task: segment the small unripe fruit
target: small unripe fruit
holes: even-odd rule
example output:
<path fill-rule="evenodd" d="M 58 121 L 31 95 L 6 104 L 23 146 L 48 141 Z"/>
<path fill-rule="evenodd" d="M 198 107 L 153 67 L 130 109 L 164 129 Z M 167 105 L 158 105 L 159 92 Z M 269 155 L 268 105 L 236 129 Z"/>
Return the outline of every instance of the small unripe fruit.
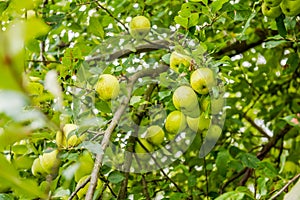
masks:
<path fill-rule="evenodd" d="M 164 140 L 164 138 L 165 134 L 163 130 L 160 126 L 154 125 L 147 128 L 147 130 L 146 139 L 151 143 L 155 145 L 160 145 Z"/>
<path fill-rule="evenodd" d="M 152 145 L 145 139 L 143 138 L 139 138 L 139 140 L 148 151 L 150 152 L 154 151 L 154 149 Z M 135 149 L 135 153 L 147 153 L 147 151 L 137 142 L 136 141 Z"/>
<path fill-rule="evenodd" d="M 191 87 L 187 86 L 181 86 L 175 90 L 172 98 L 175 108 L 179 110 L 188 116 L 195 117 L 199 116 L 200 112 L 200 110 L 196 93 L 194 91 Z"/>
<path fill-rule="evenodd" d="M 133 38 L 140 40 L 146 37 L 147 35 L 150 31 L 151 26 L 150 22 L 147 17 L 141 16 L 135 16 L 131 21 L 129 26 L 130 30 L 130 33 Z"/>
<path fill-rule="evenodd" d="M 215 80 L 213 71 L 211 69 L 207 68 L 199 68 L 192 73 L 190 79 L 190 83 L 193 89 L 198 93 L 203 95 L 208 94 L 211 89 L 215 84 Z"/>
<path fill-rule="evenodd" d="M 120 89 L 119 81 L 118 80 L 115 76 L 108 74 L 102 74 L 104 75 L 100 75 L 99 79 L 95 87 L 95 89 L 99 95 L 100 99 L 107 101 L 113 99 L 114 99 L 118 96 Z"/>
<path fill-rule="evenodd" d="M 186 128 L 187 124 L 185 115 L 182 112 L 178 111 L 173 111 L 167 116 L 165 124 L 165 128 L 169 133 L 173 134 L 177 134 L 184 130 Z"/>
<path fill-rule="evenodd" d="M 174 52 L 171 53 L 170 60 L 170 68 L 176 72 L 178 73 L 179 72 L 178 69 L 180 65 L 181 64 L 188 68 L 189 67 L 191 62 L 191 58 L 189 56 L 185 55 L 183 55 L 174 51 Z"/>

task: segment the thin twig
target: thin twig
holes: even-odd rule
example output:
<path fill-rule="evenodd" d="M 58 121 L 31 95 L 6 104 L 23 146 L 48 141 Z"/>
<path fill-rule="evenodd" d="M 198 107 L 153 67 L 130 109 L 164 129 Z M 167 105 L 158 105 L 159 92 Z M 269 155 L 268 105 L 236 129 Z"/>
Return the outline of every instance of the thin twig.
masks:
<path fill-rule="evenodd" d="M 124 28 L 129 34 L 129 30 L 128 29 L 123 22 L 121 22 L 118 18 L 114 17 L 112 13 L 106 8 L 103 6 L 97 1 L 94 2 L 99 6 L 97 7 L 100 7 L 102 9 L 110 16 L 124 27 Z"/>
<path fill-rule="evenodd" d="M 138 138 L 137 140 L 138 142 L 141 147 L 145 150 L 146 150 L 146 152 L 150 154 L 151 157 L 156 165 L 157 166 L 158 166 L 161 172 L 167 179 L 168 180 L 176 187 L 177 191 L 181 192 L 182 194 L 183 192 L 179 186 L 166 174 L 160 165 L 157 161 L 156 159 L 150 152 L 143 144 Z M 137 161 L 138 163 L 138 158 Z"/>
<path fill-rule="evenodd" d="M 291 126 L 287 124 L 278 134 L 275 134 L 263 148 L 262 150 L 258 152 L 257 157 L 258 159 L 263 160 L 271 149 L 272 149 L 281 138 L 283 138 L 286 133 L 292 128 Z M 232 177 L 227 181 L 224 183 L 220 190 L 221 195 L 222 194 L 224 190 L 229 184 L 237 179 L 241 176 L 244 175 L 244 176 L 240 182 L 240 185 L 245 185 L 245 184 L 250 177 L 252 173 L 252 169 L 246 167 L 237 174 Z"/>
<path fill-rule="evenodd" d="M 72 200 L 76 195 L 78 192 L 79 191 L 83 188 L 84 188 L 87 183 L 91 180 L 91 179 L 90 175 L 88 178 L 83 181 L 85 182 L 83 182 L 79 185 L 77 186 L 74 192 L 72 192 L 72 193 L 68 199 L 68 200 Z"/>
<path fill-rule="evenodd" d="M 143 175 L 142 173 L 142 180 L 143 192 L 145 196 L 146 200 L 151 200 L 148 190 L 147 183 L 145 177 L 144 173 Z"/>
<path fill-rule="evenodd" d="M 298 174 L 292 178 L 292 179 L 287 182 L 288 183 L 284 185 L 282 189 L 281 189 L 274 195 L 270 198 L 270 200 L 274 200 L 275 199 L 279 196 L 280 196 L 280 194 L 284 192 L 290 185 L 300 177 L 300 173 Z"/>
<path fill-rule="evenodd" d="M 124 165 L 125 177 L 123 181 L 119 190 L 118 197 L 117 199 L 120 200 L 126 199 L 127 193 L 127 189 L 128 181 L 130 173 L 129 172 L 132 162 L 133 156 L 132 158 L 132 153 L 134 149 L 134 145 L 136 141 L 136 138 L 138 134 L 139 128 L 139 126 L 142 120 L 146 114 L 145 109 L 147 105 L 145 104 L 141 104 L 138 109 L 138 113 L 136 113 L 136 116 L 138 116 L 138 118 L 136 122 L 135 121 L 136 125 L 134 128 L 135 129 L 133 135 L 129 137 L 128 142 L 126 146 L 127 150 L 125 153 L 125 161 Z M 145 92 L 144 97 L 145 101 L 149 101 L 149 99 L 150 99 L 155 87 L 157 86 L 156 82 L 155 84 L 150 84 L 150 85 Z"/>

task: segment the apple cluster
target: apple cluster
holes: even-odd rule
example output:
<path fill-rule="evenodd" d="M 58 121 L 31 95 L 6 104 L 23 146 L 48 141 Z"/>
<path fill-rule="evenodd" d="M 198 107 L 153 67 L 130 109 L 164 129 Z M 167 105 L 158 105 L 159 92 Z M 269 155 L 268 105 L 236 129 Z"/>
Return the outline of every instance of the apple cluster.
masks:
<path fill-rule="evenodd" d="M 263 15 L 264 15 L 271 18 L 275 18 L 279 17 L 282 13 L 287 16 L 296 16 L 300 14 L 300 0 L 264 0 L 264 1 L 262 4 L 262 11 Z"/>
<path fill-rule="evenodd" d="M 216 80 L 214 72 L 209 68 L 205 67 L 201 67 L 193 71 L 190 76 L 190 85 L 183 85 L 177 88 L 174 92 L 172 97 L 173 103 L 176 109 L 170 113 L 168 115 L 165 122 L 165 128 L 170 135 L 175 135 L 183 131 L 187 126 L 193 131 L 197 133 L 204 133 L 209 128 L 211 120 L 211 114 L 218 114 L 222 109 L 224 105 L 222 104 L 224 103 L 222 98 L 211 98 L 209 93 L 216 84 Z M 170 68 L 178 73 L 179 66 L 183 66 L 190 69 L 192 58 L 187 55 L 183 55 L 177 52 L 172 52 L 170 58 Z M 218 129 L 222 129 L 219 126 Z"/>
<path fill-rule="evenodd" d="M 167 132 L 168 139 L 172 139 L 187 128 L 196 133 L 203 133 L 203 135 L 208 134 L 221 133 L 221 128 L 217 125 L 211 125 L 212 115 L 218 115 L 222 110 L 224 105 L 224 101 L 219 94 L 218 98 L 212 97 L 208 94 L 212 91 L 212 88 L 217 86 L 216 75 L 209 67 L 201 67 L 195 70 L 191 70 L 191 64 L 193 59 L 189 55 L 184 55 L 175 51 L 170 54 L 170 67 L 175 73 L 179 73 L 179 68 L 184 67 L 191 71 L 190 80 L 190 84 L 186 85 L 182 85 L 175 89 L 172 98 L 173 105 L 176 109 L 172 110 L 167 116 L 164 125 L 164 129 L 158 125 L 150 126 L 147 130 L 145 138 L 139 138 L 139 142 L 136 143 L 135 148 L 135 153 L 145 153 L 154 151 L 155 147 L 160 145 L 164 140 L 165 134 L 164 130 Z M 207 130 L 211 128 L 211 132 Z"/>
<path fill-rule="evenodd" d="M 58 160 L 58 155 L 59 151 L 57 149 L 50 152 L 46 152 L 35 159 L 32 165 L 32 169 L 31 167 L 32 173 L 35 177 L 36 176 L 39 174 L 52 174 L 56 171 L 54 171 L 58 166 L 60 162 L 59 158 Z"/>

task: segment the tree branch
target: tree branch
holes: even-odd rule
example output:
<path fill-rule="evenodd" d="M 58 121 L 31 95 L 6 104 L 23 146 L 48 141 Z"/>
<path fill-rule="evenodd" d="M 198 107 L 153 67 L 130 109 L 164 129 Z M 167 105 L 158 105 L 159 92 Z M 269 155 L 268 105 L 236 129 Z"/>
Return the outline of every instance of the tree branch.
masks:
<path fill-rule="evenodd" d="M 280 194 L 286 190 L 290 185 L 300 177 L 300 174 L 297 174 L 297 175 L 292 178 L 292 179 L 288 181 L 286 185 L 283 185 L 285 186 L 281 189 L 274 195 L 270 198 L 270 200 L 274 200 L 275 199 L 279 196 L 280 196 Z"/>
<path fill-rule="evenodd" d="M 145 196 L 146 200 L 151 200 L 148 190 L 147 183 L 145 177 L 144 173 L 143 175 L 142 173 L 142 180 L 143 192 Z"/>
<path fill-rule="evenodd" d="M 79 190 L 80 190 L 85 187 L 85 186 L 91 179 L 91 177 L 88 177 L 87 179 L 78 186 L 76 188 L 74 192 L 72 192 L 72 193 L 68 199 L 69 200 L 71 200 L 75 197 Z"/>
<path fill-rule="evenodd" d="M 271 149 L 272 148 L 273 148 L 280 139 L 284 137 L 284 135 L 293 127 L 288 124 L 279 132 L 280 133 L 274 135 L 269 141 L 266 145 L 264 145 L 263 149 L 257 153 L 257 158 L 261 160 L 263 160 Z M 244 176 L 240 182 L 239 184 L 241 185 L 245 185 L 245 184 L 252 174 L 252 170 L 254 169 L 248 168 L 247 167 L 245 168 L 237 174 L 235 175 L 227 181 L 225 182 L 221 188 L 220 193 L 222 194 L 225 188 L 226 187 L 232 182 L 241 176 L 244 175 Z"/>
<path fill-rule="evenodd" d="M 263 160 L 271 149 L 271 148 L 275 146 L 278 141 L 283 138 L 286 133 L 293 127 L 288 124 L 282 129 L 282 131 L 281 132 L 273 136 L 271 139 L 263 148 L 257 155 L 257 158 L 261 160 Z M 240 185 L 245 185 L 245 184 L 252 174 L 252 170 L 254 169 L 247 168 L 247 170 L 244 175 L 244 176 L 240 182 Z"/>
<path fill-rule="evenodd" d="M 89 58 L 86 59 L 87 62 L 96 61 L 112 61 L 118 58 L 122 58 L 126 57 L 132 53 L 137 53 L 135 54 L 152 51 L 154 50 L 167 49 L 168 49 L 170 44 L 168 41 L 164 40 L 158 40 L 151 42 L 147 42 L 147 44 L 143 44 L 136 47 L 134 51 L 130 49 L 126 49 L 117 51 L 113 53 L 108 56 L 97 56 Z"/>
<path fill-rule="evenodd" d="M 100 7 L 102 9 L 110 16 L 124 27 L 124 28 L 129 34 L 129 31 L 127 27 L 126 28 L 125 24 L 115 17 L 113 15 L 108 9 L 103 6 L 97 1 L 94 2 L 98 5 L 96 6 Z"/>
<path fill-rule="evenodd" d="M 125 161 L 124 165 L 125 177 L 122 183 L 118 193 L 118 198 L 116 199 L 121 200 L 126 199 L 127 193 L 127 188 L 129 176 L 130 175 L 129 170 L 132 163 L 132 158 L 133 160 L 132 153 L 127 153 L 129 152 L 133 152 L 134 150 L 134 145 L 136 141 L 136 138 L 138 134 L 139 128 L 139 126 L 143 118 L 146 114 L 145 109 L 147 105 L 148 104 L 143 104 L 139 106 L 138 111 L 135 115 L 138 116 L 137 121 L 135 121 L 135 122 L 137 126 L 135 126 L 134 135 L 129 137 L 127 145 L 127 150 L 125 153 Z M 150 85 L 145 92 L 144 97 L 145 101 L 149 101 L 154 90 L 156 86 L 156 82 L 155 84 L 150 84 Z"/>
<path fill-rule="evenodd" d="M 264 130 L 264 129 L 255 123 L 252 119 L 253 118 L 248 117 L 250 116 L 244 115 L 244 118 L 256 129 L 264 136 L 269 139 L 271 138 Z"/>
<path fill-rule="evenodd" d="M 112 118 L 111 122 L 105 132 L 104 135 L 101 145 L 101 146 L 104 153 L 106 149 L 109 143 L 111 135 L 113 131 L 118 124 L 130 100 L 133 89 L 135 83 L 138 79 L 143 77 L 150 76 L 154 77 L 165 71 L 170 67 L 166 65 L 162 65 L 158 68 L 154 69 L 147 69 L 138 72 L 133 75 L 128 79 L 127 94 L 123 100 L 120 106 L 115 113 L 113 118 Z M 91 182 L 85 199 L 88 200 L 92 200 L 94 191 L 96 187 L 97 183 L 98 174 L 101 167 L 104 154 L 105 153 L 96 154 L 96 158 L 93 170 L 91 176 Z"/>

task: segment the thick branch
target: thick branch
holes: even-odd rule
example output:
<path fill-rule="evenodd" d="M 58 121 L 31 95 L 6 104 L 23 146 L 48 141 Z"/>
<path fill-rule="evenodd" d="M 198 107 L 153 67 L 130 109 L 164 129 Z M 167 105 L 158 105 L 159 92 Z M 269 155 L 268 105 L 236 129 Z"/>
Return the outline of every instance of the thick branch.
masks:
<path fill-rule="evenodd" d="M 134 51 L 130 49 L 126 49 L 117 51 L 113 53 L 108 56 L 102 55 L 89 58 L 86 59 L 87 62 L 94 61 L 112 61 L 118 58 L 122 58 L 126 57 L 132 53 L 137 53 L 135 54 L 152 51 L 154 50 L 167 49 L 169 48 L 169 42 L 168 42 L 165 40 L 158 40 L 150 43 L 144 44 L 141 45 L 136 47 Z"/>
<path fill-rule="evenodd" d="M 152 76 L 154 77 L 165 71 L 170 67 L 166 65 L 162 65 L 158 68 L 154 69 L 146 69 L 142 71 L 140 71 L 133 75 L 128 79 L 127 94 L 127 96 L 123 99 L 122 103 L 115 113 L 113 118 L 112 118 L 111 122 L 105 132 L 102 140 L 101 145 L 103 152 L 105 152 L 106 149 L 109 143 L 111 135 L 113 131 L 119 122 L 130 100 L 134 85 L 136 81 L 140 78 L 148 76 Z M 97 184 L 97 180 L 99 171 L 102 164 L 104 153 L 103 153 L 96 155 L 96 158 L 94 166 L 91 177 L 91 182 L 85 199 L 88 200 L 92 200 L 95 189 Z"/>
<path fill-rule="evenodd" d="M 127 150 L 125 153 L 125 162 L 124 164 L 125 178 L 122 183 L 118 193 L 118 198 L 116 199 L 121 200 L 126 199 L 127 193 L 127 188 L 129 176 L 130 175 L 129 170 L 131 166 L 133 157 L 132 154 L 134 150 L 134 144 L 135 144 L 139 129 L 139 126 L 142 120 L 146 114 L 146 110 L 147 104 L 144 104 L 140 105 L 136 114 L 135 115 L 137 116 L 137 120 L 135 121 L 136 125 L 134 128 L 134 135 L 130 137 L 127 141 Z M 154 90 L 156 86 L 156 84 L 150 84 L 150 85 L 145 92 L 144 97 L 145 101 L 149 101 Z"/>
<path fill-rule="evenodd" d="M 265 132 L 263 128 L 256 124 L 249 116 L 245 115 L 244 118 L 256 129 L 264 136 L 269 139 L 270 139 L 270 136 Z"/>
<path fill-rule="evenodd" d="M 261 160 L 263 160 L 271 149 L 272 148 L 274 147 L 279 140 L 283 138 L 286 133 L 292 128 L 291 126 L 287 124 L 283 129 L 282 131 L 272 137 L 272 138 L 263 148 L 257 155 L 257 158 Z M 247 169 L 247 170 L 244 175 L 244 176 L 240 182 L 240 185 L 245 185 L 245 184 L 252 174 L 252 169 L 248 168 Z"/>
<path fill-rule="evenodd" d="M 247 44 L 247 41 L 237 41 L 237 42 L 225 47 L 216 53 L 217 58 L 218 57 L 224 55 L 228 55 L 230 57 L 238 54 L 243 53 L 249 50 L 250 49 L 255 47 L 263 43 L 266 38 L 266 36 L 263 37 L 257 41 L 249 44 Z"/>
<path fill-rule="evenodd" d="M 288 131 L 293 127 L 287 124 L 282 130 L 282 131 L 277 134 L 275 134 L 272 138 L 263 148 L 257 155 L 257 158 L 261 160 L 262 160 L 266 157 L 267 153 L 271 150 L 271 148 L 275 146 L 278 141 L 283 138 Z"/>

